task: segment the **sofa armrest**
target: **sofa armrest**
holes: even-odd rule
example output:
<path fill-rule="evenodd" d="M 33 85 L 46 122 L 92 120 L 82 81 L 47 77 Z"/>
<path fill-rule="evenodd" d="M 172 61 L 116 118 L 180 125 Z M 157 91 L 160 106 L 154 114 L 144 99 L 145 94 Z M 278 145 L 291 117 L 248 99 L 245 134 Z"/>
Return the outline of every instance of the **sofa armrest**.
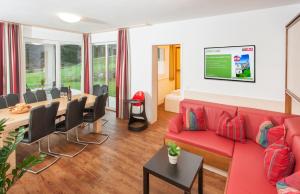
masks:
<path fill-rule="evenodd" d="M 168 127 L 168 131 L 171 132 L 176 133 L 180 133 L 182 131 L 183 125 L 183 115 L 180 113 L 178 114 L 169 121 Z"/>

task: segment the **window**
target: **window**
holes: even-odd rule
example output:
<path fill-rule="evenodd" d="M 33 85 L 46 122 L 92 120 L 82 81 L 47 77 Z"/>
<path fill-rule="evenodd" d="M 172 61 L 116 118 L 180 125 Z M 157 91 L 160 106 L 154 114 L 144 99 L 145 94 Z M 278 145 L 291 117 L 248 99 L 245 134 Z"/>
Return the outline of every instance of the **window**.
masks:
<path fill-rule="evenodd" d="M 79 45 L 65 44 L 60 46 L 61 52 L 61 86 L 69 86 L 73 89 L 80 90 L 81 86 L 81 46 Z"/>
<path fill-rule="evenodd" d="M 31 89 L 43 88 L 52 86 L 52 82 L 55 81 L 55 77 L 56 57 L 55 59 L 56 48 L 55 44 L 51 44 L 31 43 L 27 43 L 25 44 L 26 54 L 26 85 Z"/>
<path fill-rule="evenodd" d="M 100 44 L 98 45 L 93 45 L 93 85 L 98 84 L 102 85 L 104 84 L 108 85 L 109 91 L 108 107 L 115 109 L 116 105 L 116 98 L 115 100 L 116 94 L 116 53 L 117 49 L 116 44 Z"/>

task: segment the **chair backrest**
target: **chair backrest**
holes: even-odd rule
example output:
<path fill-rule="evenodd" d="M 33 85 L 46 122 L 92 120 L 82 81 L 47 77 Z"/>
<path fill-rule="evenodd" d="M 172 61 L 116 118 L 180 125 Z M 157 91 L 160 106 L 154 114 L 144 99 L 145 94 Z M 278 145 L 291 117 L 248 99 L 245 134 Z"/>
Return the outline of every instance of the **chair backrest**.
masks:
<path fill-rule="evenodd" d="M 47 118 L 44 121 L 46 122 L 46 126 L 45 131 L 46 129 L 48 133 L 51 133 L 55 131 L 55 125 L 56 127 L 55 123 L 58 110 L 59 106 L 59 102 L 52 102 L 50 105 L 46 106 L 47 112 L 47 116 L 46 114 Z"/>
<path fill-rule="evenodd" d="M 99 84 L 97 84 L 93 86 L 93 95 L 96 96 L 100 96 L 101 94 L 101 88 Z"/>
<path fill-rule="evenodd" d="M 86 101 L 87 101 L 87 97 L 85 96 L 82 97 L 78 100 L 80 107 L 81 112 L 82 110 L 82 115 L 83 115 L 85 107 Z"/>
<path fill-rule="evenodd" d="M 45 106 L 43 105 L 31 109 L 30 115 L 29 124 L 28 136 L 29 142 L 33 142 L 37 140 L 38 140 L 47 135 L 45 128 L 46 128 L 46 124 L 45 120 L 47 120 L 47 110 Z"/>
<path fill-rule="evenodd" d="M 52 99 L 56 99 L 61 97 L 60 94 L 60 90 L 57 88 L 52 88 L 50 92 L 51 93 Z"/>
<path fill-rule="evenodd" d="M 7 104 L 6 100 L 4 96 L 0 96 L 0 109 L 7 108 Z"/>
<path fill-rule="evenodd" d="M 37 100 L 40 102 L 41 101 L 46 101 L 47 99 L 46 93 L 45 90 L 37 90 L 36 93 Z"/>
<path fill-rule="evenodd" d="M 33 92 L 29 91 L 27 91 L 27 92 L 23 94 L 24 99 L 25 103 L 27 103 L 28 104 L 37 102 L 37 98 Z"/>
<path fill-rule="evenodd" d="M 108 85 L 102 85 L 101 88 L 101 94 L 105 94 L 108 93 Z"/>
<path fill-rule="evenodd" d="M 65 124 L 66 128 L 65 129 L 66 131 L 71 129 L 83 123 L 83 114 L 81 110 L 81 106 L 78 100 L 76 99 L 69 102 L 68 101 L 67 107 L 65 119 Z"/>
<path fill-rule="evenodd" d="M 14 106 L 19 103 L 19 96 L 16 94 L 9 94 L 5 97 L 7 104 L 8 107 Z"/>
<path fill-rule="evenodd" d="M 65 95 L 68 91 L 68 87 L 64 87 L 62 86 L 60 90 L 61 93 L 65 93 Z"/>
<path fill-rule="evenodd" d="M 108 94 L 104 94 L 106 95 L 101 95 L 96 97 L 93 109 L 94 110 L 93 113 L 93 120 L 95 121 L 99 119 L 105 115 L 105 112 L 106 102 Z"/>

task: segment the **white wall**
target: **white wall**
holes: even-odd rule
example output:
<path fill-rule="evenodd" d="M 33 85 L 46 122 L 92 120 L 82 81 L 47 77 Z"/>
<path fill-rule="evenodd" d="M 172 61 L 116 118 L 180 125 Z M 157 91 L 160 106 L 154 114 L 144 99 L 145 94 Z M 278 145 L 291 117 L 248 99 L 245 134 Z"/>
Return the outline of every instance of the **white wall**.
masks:
<path fill-rule="evenodd" d="M 181 44 L 181 87 L 183 91 L 190 91 L 210 93 L 221 95 L 226 95 L 282 102 L 284 97 L 285 63 L 285 26 L 293 17 L 299 13 L 300 8 L 300 4 L 295 5 L 231 14 L 205 18 L 161 24 L 145 27 L 130 29 L 131 75 L 131 92 L 133 93 L 138 90 L 144 90 L 147 94 L 146 102 L 147 114 L 151 122 L 156 120 L 156 102 L 155 84 L 152 83 L 152 45 L 175 44 Z M 203 72 L 203 52 L 205 47 L 240 45 L 246 44 L 252 44 L 256 45 L 256 83 L 246 83 L 226 81 L 205 80 Z"/>
<path fill-rule="evenodd" d="M 54 41 L 69 42 L 73 42 L 82 43 L 82 34 L 80 33 L 75 33 L 62 31 L 44 28 L 28 26 L 24 26 L 24 31 L 23 31 L 25 39 L 26 38 L 30 38 L 46 40 Z"/>

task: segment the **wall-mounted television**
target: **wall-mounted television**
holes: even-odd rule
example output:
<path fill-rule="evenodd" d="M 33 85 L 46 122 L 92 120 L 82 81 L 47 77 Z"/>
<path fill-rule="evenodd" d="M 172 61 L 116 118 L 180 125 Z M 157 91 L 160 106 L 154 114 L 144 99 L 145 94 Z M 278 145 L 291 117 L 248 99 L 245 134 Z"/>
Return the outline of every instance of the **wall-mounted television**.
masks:
<path fill-rule="evenodd" d="M 204 75 L 205 79 L 215 79 L 235 81 L 255 82 L 255 45 L 244 45 L 242 46 L 215 47 L 204 48 Z"/>

